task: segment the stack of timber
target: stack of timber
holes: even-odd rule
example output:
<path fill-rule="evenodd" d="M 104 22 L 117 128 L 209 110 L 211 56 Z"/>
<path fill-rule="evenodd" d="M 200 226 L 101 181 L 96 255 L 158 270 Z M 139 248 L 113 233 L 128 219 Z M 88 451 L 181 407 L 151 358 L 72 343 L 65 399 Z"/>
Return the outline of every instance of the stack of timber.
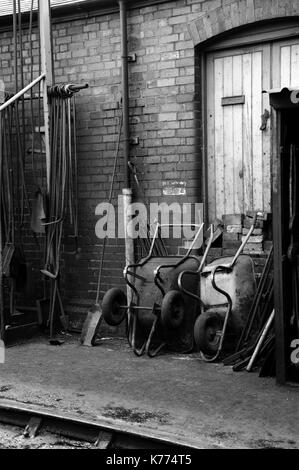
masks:
<path fill-rule="evenodd" d="M 268 256 L 248 317 L 238 342 L 235 353 L 224 360 L 224 365 L 232 365 L 234 371 L 239 371 L 245 368 L 249 371 L 256 367 L 261 367 L 260 376 L 271 376 L 275 375 L 275 364 L 274 345 L 275 341 L 274 328 L 274 306 L 273 283 L 273 246 Z"/>

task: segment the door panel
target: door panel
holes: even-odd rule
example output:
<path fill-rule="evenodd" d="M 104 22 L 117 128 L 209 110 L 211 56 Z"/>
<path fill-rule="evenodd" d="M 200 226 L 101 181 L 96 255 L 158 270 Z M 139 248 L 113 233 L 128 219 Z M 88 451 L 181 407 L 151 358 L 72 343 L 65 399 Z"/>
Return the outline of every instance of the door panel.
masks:
<path fill-rule="evenodd" d="M 273 48 L 273 88 L 279 88 L 286 87 L 295 86 L 299 85 L 299 38 L 296 39 L 274 43 Z"/>
<path fill-rule="evenodd" d="M 270 210 L 270 187 L 268 183 L 264 188 L 264 182 L 270 180 L 270 147 L 269 124 L 264 132 L 260 131 L 261 117 L 265 107 L 269 108 L 267 102 L 268 96 L 263 96 L 262 90 L 270 87 L 270 75 L 263 72 L 265 68 L 270 68 L 270 45 L 231 51 L 212 53 L 207 56 L 207 109 L 208 113 L 207 126 L 208 172 L 208 191 L 209 219 L 221 218 L 223 214 L 244 212 L 248 210 L 259 209 Z M 222 98 L 245 95 L 245 104 L 236 104 L 222 105 Z"/>

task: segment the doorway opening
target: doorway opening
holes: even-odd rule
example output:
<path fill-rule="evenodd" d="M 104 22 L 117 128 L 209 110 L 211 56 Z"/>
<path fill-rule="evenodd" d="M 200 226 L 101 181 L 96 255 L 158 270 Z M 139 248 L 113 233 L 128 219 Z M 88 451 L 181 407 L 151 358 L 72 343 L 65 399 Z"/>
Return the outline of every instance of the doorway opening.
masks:
<path fill-rule="evenodd" d="M 289 109 L 282 109 L 280 113 L 281 167 L 281 212 L 280 216 L 281 238 L 281 246 L 283 263 L 282 276 L 282 287 L 284 302 L 284 317 L 285 329 L 284 333 L 286 358 L 285 371 L 285 377 L 287 381 L 292 381 L 299 382 L 299 354 L 297 354 L 299 343 L 299 134 L 298 130 L 299 114 L 299 108 L 293 108 Z M 281 334 L 278 330 L 276 334 Z"/>

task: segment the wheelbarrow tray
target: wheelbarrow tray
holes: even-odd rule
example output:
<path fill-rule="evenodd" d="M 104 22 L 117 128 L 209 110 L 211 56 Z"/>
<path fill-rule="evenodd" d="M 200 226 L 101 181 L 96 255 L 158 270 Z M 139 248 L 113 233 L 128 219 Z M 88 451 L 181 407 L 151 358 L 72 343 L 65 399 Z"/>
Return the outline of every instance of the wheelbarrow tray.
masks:
<path fill-rule="evenodd" d="M 136 272 L 139 277 L 135 279 L 135 287 L 139 295 L 139 308 L 137 311 L 137 327 L 136 336 L 140 345 L 145 341 L 149 333 L 156 315 L 153 311 L 153 307 L 160 309 L 164 295 L 171 290 L 178 290 L 178 276 L 183 270 L 197 271 L 200 261 L 200 257 L 189 257 L 176 267 L 171 267 L 171 265 L 179 263 L 183 259 L 178 256 L 172 256 L 170 257 L 151 257 L 143 266 L 137 267 Z M 176 352 L 189 352 L 193 347 L 193 327 L 196 315 L 195 301 L 189 297 L 184 295 L 185 309 L 185 313 L 183 322 L 177 330 L 165 329 L 159 322 L 153 343 L 165 342 L 168 350 Z M 185 282 L 191 284 L 187 287 L 194 292 L 198 289 L 198 279 L 194 276 L 186 276 Z M 162 265 L 169 265 L 169 268 L 162 268 L 160 272 L 159 283 L 160 289 L 155 282 L 155 270 Z"/>
<path fill-rule="evenodd" d="M 240 334 L 247 319 L 253 300 L 256 290 L 256 282 L 254 272 L 254 265 L 252 259 L 246 255 L 240 255 L 232 269 L 230 270 L 217 271 L 215 277 L 216 285 L 229 294 L 232 300 L 232 309 L 229 322 L 230 330 L 235 334 Z M 224 295 L 218 292 L 213 288 L 211 280 L 211 273 L 215 265 L 227 265 L 232 261 L 233 257 L 224 257 L 213 261 L 212 263 L 206 266 L 201 274 L 200 285 L 200 293 L 202 304 L 202 311 L 210 310 L 214 310 L 219 312 L 223 311 L 223 316 L 226 309 L 227 300 Z"/>

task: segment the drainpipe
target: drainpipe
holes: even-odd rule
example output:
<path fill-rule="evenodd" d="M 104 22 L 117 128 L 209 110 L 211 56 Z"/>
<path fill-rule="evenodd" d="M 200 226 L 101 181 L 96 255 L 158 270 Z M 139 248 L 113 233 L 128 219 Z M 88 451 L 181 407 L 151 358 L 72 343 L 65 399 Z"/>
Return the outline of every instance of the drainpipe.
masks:
<path fill-rule="evenodd" d="M 132 190 L 130 186 L 130 181 L 129 166 L 128 166 L 130 154 L 130 144 L 129 140 L 130 136 L 129 121 L 129 95 L 128 72 L 128 59 L 127 36 L 127 15 L 126 0 L 119 0 L 120 14 L 121 42 L 122 66 L 122 101 L 123 123 L 123 141 L 124 163 L 124 176 L 123 199 L 124 220 L 125 238 L 125 249 L 126 265 L 134 263 L 134 240 L 128 235 L 127 230 L 128 224 L 131 219 L 130 208 L 132 201 Z M 131 290 L 127 285 L 127 292 L 128 302 L 131 302 Z"/>
<path fill-rule="evenodd" d="M 129 97 L 128 74 L 128 59 L 127 36 L 127 17 L 126 0 L 119 0 L 120 12 L 121 41 L 122 61 L 122 99 L 123 121 L 123 131 L 124 153 L 124 188 L 129 188 L 130 186 L 129 169 L 128 165 L 129 161 L 129 154 L 130 150 L 129 145 Z"/>

